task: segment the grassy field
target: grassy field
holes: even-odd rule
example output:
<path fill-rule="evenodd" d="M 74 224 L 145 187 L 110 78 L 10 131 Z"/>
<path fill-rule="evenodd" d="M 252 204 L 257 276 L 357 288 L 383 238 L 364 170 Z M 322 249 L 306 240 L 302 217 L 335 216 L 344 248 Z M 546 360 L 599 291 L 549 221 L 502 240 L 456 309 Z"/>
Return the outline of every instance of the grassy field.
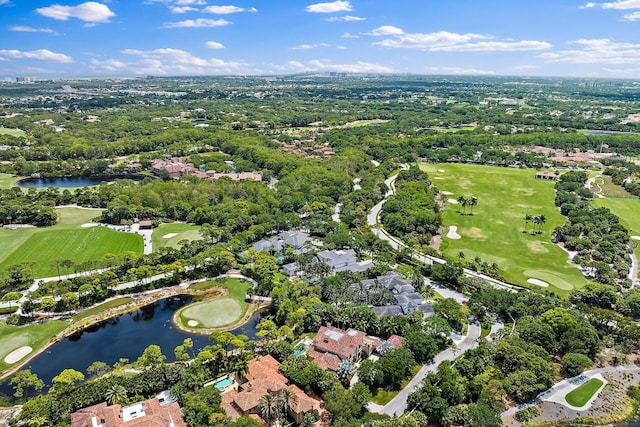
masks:
<path fill-rule="evenodd" d="M 41 228 L 32 227 L 14 230 L 8 229 L 0 229 L 0 239 L 3 243 L 0 247 L 0 271 L 9 265 L 27 261 L 35 261 L 34 273 L 35 277 L 49 277 L 57 274 L 57 268 L 49 264 L 54 259 L 59 258 L 72 260 L 76 263 L 92 260 L 100 260 L 108 253 L 118 254 L 127 251 L 133 251 L 141 255 L 143 248 L 142 237 L 136 234 L 119 232 L 103 227 L 94 227 L 84 228 L 80 226 L 100 214 L 100 210 L 67 207 L 58 209 L 60 216 L 59 224 L 51 227 Z"/>
<path fill-rule="evenodd" d="M 4 322 L 0 322 L 0 370 L 4 370 L 10 366 L 4 362 L 5 357 L 14 350 L 23 346 L 30 346 L 35 351 L 46 343 L 53 336 L 64 330 L 69 323 L 65 321 L 54 320 L 49 322 L 20 326 L 12 326 L 8 325 Z"/>
<path fill-rule="evenodd" d="M 121 297 L 104 303 L 89 309 L 81 312 L 73 316 L 73 321 L 76 322 L 80 320 L 84 319 L 93 315 L 110 309 L 128 304 L 132 302 L 134 298 L 128 297 Z"/>
<path fill-rule="evenodd" d="M 16 137 L 18 137 L 26 135 L 26 134 L 27 133 L 22 130 L 18 129 L 12 129 L 8 128 L 0 127 L 0 135 L 8 135 Z"/>
<path fill-rule="evenodd" d="M 194 240 L 201 240 L 200 227 L 183 223 L 173 223 L 169 224 L 162 224 L 152 231 L 152 244 L 154 251 L 161 247 L 167 247 L 180 248 L 179 242 L 183 240 L 193 241 Z"/>
<path fill-rule="evenodd" d="M 9 174 L 0 173 L 0 189 L 9 189 L 17 185 L 16 184 L 16 183 L 21 177 Z"/>
<path fill-rule="evenodd" d="M 473 215 L 463 214 L 459 205 L 447 202 L 443 214 L 444 226 L 458 226 L 457 233 L 462 237 L 458 240 L 447 238 L 445 231 L 440 249 L 448 256 L 455 257 L 462 251 L 467 260 L 479 257 L 485 262 L 498 264 L 502 275 L 510 282 L 532 288 L 537 286 L 527 283 L 527 279 L 534 278 L 549 283 L 549 289 L 566 296 L 572 289 L 582 287 L 587 281 L 578 269 L 567 263 L 568 254 L 551 242 L 552 230 L 566 221 L 554 206 L 554 182 L 534 179 L 535 171 L 531 170 L 472 165 L 448 164 L 422 164 L 421 168 L 428 173 L 434 185 L 440 189 L 445 199 L 456 199 L 461 196 L 475 196 L 479 202 L 473 209 Z M 547 221 L 540 234 L 530 234 L 533 224 L 529 223 L 526 232 L 524 217 L 528 215 L 546 215 Z"/>
<path fill-rule="evenodd" d="M 189 288 L 203 290 L 216 286 L 228 289 L 229 294 L 222 298 L 195 303 L 188 306 L 180 312 L 180 320 L 184 326 L 192 328 L 212 328 L 219 327 L 235 323 L 243 317 L 247 310 L 249 305 L 245 300 L 247 290 L 251 288 L 252 284 L 244 280 L 232 278 L 232 279 L 204 282 L 193 285 Z M 191 326 L 187 323 L 191 320 L 199 323 L 197 325 Z"/>
<path fill-rule="evenodd" d="M 592 397 L 603 385 L 603 381 L 597 378 L 592 378 L 583 384 L 573 390 L 567 394 L 565 398 L 568 403 L 573 406 L 578 408 L 584 406 Z"/>

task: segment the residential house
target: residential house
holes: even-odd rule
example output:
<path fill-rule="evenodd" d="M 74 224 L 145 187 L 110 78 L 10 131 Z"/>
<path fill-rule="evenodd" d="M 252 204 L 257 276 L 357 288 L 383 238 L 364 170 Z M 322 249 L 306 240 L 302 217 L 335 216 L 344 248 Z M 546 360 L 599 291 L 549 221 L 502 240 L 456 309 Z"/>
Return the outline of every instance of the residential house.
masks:
<path fill-rule="evenodd" d="M 378 316 L 405 315 L 418 309 L 422 310 L 427 315 L 433 315 L 433 304 L 430 302 L 425 302 L 421 294 L 415 290 L 414 286 L 408 280 L 404 279 L 398 274 L 394 272 L 390 272 L 386 274 L 378 277 L 374 280 L 365 280 L 361 282 L 368 289 L 373 289 L 376 282 L 392 293 L 395 300 L 395 304 L 382 306 L 375 306 L 371 308 Z M 351 288 L 358 288 L 357 284 Z"/>
<path fill-rule="evenodd" d="M 291 247 L 296 253 L 300 253 L 305 252 L 305 244 L 310 243 L 311 242 L 311 238 L 308 233 L 292 230 L 284 231 L 275 236 L 268 239 L 258 241 L 252 245 L 250 249 L 260 251 L 268 251 L 273 255 L 279 254 L 284 255 L 287 247 Z"/>
<path fill-rule="evenodd" d="M 317 254 L 318 261 L 326 264 L 330 267 L 332 272 L 336 273 L 340 271 L 363 272 L 370 268 L 374 267 L 374 263 L 370 260 L 358 262 L 356 254 L 352 248 L 347 250 L 328 250 L 322 251 Z"/>
<path fill-rule="evenodd" d="M 71 414 L 71 427 L 139 427 L 156 426 L 187 427 L 182 411 L 178 403 L 167 392 L 163 392 L 154 398 L 127 406 L 115 405 L 109 405 L 105 402 L 81 409 Z"/>
<path fill-rule="evenodd" d="M 276 395 L 283 390 L 289 390 L 297 397 L 289 409 L 289 414 L 298 424 L 302 422 L 305 413 L 314 410 L 321 415 L 326 412 L 322 407 L 322 401 L 311 397 L 306 394 L 298 387 L 289 383 L 288 379 L 280 373 L 279 364 L 271 355 L 254 358 L 248 362 L 247 372 L 243 378 L 244 382 L 240 386 L 238 390 L 233 389 L 221 395 L 221 405 L 229 417 L 234 420 L 246 415 L 252 416 L 262 421 L 259 417 L 261 401 L 266 394 Z"/>
<path fill-rule="evenodd" d="M 365 333 L 351 328 L 345 331 L 329 325 L 321 327 L 309 348 L 307 354 L 310 359 L 317 362 L 322 368 L 337 371 L 339 366 L 342 361 L 347 360 L 355 363 L 360 360 L 361 355 L 365 350 Z"/>

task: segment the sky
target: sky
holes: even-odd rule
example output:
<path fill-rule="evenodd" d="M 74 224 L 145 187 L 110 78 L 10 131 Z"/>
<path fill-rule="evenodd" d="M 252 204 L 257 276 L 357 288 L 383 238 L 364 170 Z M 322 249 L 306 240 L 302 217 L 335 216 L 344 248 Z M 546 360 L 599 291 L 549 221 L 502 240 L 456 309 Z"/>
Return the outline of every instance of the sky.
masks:
<path fill-rule="evenodd" d="M 392 73 L 431 74 L 640 78 L 640 0 L 616 0 L 602 3 L 574 0 L 340 0 L 332 1 L 296 0 L 120 0 L 85 1 L 76 0 L 0 0 L 0 77 L 31 76 L 43 78 L 113 77 L 201 75 L 292 74 L 305 72 Z"/>

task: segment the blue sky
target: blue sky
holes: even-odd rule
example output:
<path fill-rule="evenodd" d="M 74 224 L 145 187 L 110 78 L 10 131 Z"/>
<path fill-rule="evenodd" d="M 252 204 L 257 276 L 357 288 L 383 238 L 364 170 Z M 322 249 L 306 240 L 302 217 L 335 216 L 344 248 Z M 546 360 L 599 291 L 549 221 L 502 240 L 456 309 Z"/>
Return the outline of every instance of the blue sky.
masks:
<path fill-rule="evenodd" d="M 640 78 L 640 0 L 616 0 L 601 3 L 567 0 L 346 0 L 320 2 L 312 0 L 124 0 L 80 1 L 0 0 L 0 77 L 22 75 L 52 78 L 164 75 L 281 74 L 330 71 L 380 73 L 564 76 Z"/>

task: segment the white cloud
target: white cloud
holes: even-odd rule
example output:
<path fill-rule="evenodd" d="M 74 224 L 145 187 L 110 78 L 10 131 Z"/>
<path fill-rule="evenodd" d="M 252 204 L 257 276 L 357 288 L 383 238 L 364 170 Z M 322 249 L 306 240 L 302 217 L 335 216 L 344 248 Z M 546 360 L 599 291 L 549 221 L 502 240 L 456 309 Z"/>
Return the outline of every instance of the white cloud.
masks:
<path fill-rule="evenodd" d="M 515 66 L 514 69 L 517 70 L 528 70 L 540 68 L 538 66 L 534 65 L 521 65 L 519 66 Z"/>
<path fill-rule="evenodd" d="M 589 2 L 580 8 L 588 8 L 599 7 L 605 9 L 614 9 L 621 10 L 636 9 L 640 9 L 640 0 L 618 0 L 613 2 L 599 3 Z"/>
<path fill-rule="evenodd" d="M 550 48 L 551 44 L 541 41 L 530 40 L 514 41 L 483 41 L 493 39 L 489 36 L 471 33 L 461 34 L 444 31 L 426 34 L 422 33 L 402 34 L 392 39 L 386 39 L 373 44 L 391 48 L 398 48 L 417 49 L 429 51 L 452 51 L 469 52 L 473 51 L 477 52 L 490 51 L 519 51 L 542 50 Z"/>
<path fill-rule="evenodd" d="M 346 22 L 363 21 L 367 18 L 348 15 L 345 16 L 339 17 L 331 17 L 326 19 L 326 21 L 333 22 Z"/>
<path fill-rule="evenodd" d="M 187 20 L 175 22 L 167 23 L 164 26 L 164 28 L 211 28 L 229 25 L 231 22 L 221 19 L 214 20 L 212 19 L 199 18 L 194 20 Z"/>
<path fill-rule="evenodd" d="M 222 44 L 218 42 L 213 41 L 209 41 L 205 43 L 205 47 L 212 49 L 222 49 L 226 47 Z"/>
<path fill-rule="evenodd" d="M 350 39 L 356 39 L 360 37 L 359 35 L 355 35 L 348 32 L 346 32 L 340 37 Z"/>
<path fill-rule="evenodd" d="M 186 75 L 225 74 L 238 73 L 246 64 L 235 61 L 227 61 L 215 58 L 206 59 L 194 56 L 187 51 L 169 48 L 163 48 L 150 51 L 145 51 L 134 49 L 125 49 L 120 53 L 138 58 L 131 62 L 114 59 L 102 61 L 94 59 L 91 63 L 91 68 L 99 72 L 103 72 L 123 74 L 150 75 Z"/>
<path fill-rule="evenodd" d="M 356 73 L 393 73 L 393 68 L 387 66 L 360 61 L 349 64 L 333 64 L 327 60 L 319 60 L 315 59 L 304 63 L 297 61 L 290 61 L 283 65 L 272 66 L 279 71 L 290 72 L 331 72 L 329 71 Z"/>
<path fill-rule="evenodd" d="M 342 45 L 340 45 L 336 46 L 337 49 L 342 50 L 347 50 L 347 47 L 346 47 Z"/>
<path fill-rule="evenodd" d="M 175 3 L 177 5 L 205 5 L 207 1 L 203 0 L 176 0 Z"/>
<path fill-rule="evenodd" d="M 390 35 L 400 35 L 405 34 L 403 30 L 397 27 L 393 26 L 381 26 L 371 31 L 371 33 L 367 33 L 367 35 L 377 36 Z"/>
<path fill-rule="evenodd" d="M 323 47 L 329 47 L 332 45 L 325 43 L 319 43 L 317 44 L 302 44 L 298 46 L 293 48 L 295 50 L 305 50 L 318 48 Z"/>
<path fill-rule="evenodd" d="M 170 8 L 173 13 L 178 14 L 182 14 L 188 12 L 194 11 L 198 11 L 198 9 L 190 6 L 171 6 Z"/>
<path fill-rule="evenodd" d="M 332 13 L 344 11 L 348 12 L 352 10 L 352 5 L 351 7 L 350 1 L 341 1 L 339 0 L 334 2 L 318 3 L 306 6 L 306 12 L 317 13 Z"/>
<path fill-rule="evenodd" d="M 472 68 L 448 67 L 425 67 L 425 71 L 438 74 L 468 75 L 493 75 L 497 73 L 490 71 Z"/>
<path fill-rule="evenodd" d="M 615 42 L 608 39 L 581 39 L 570 43 L 579 47 L 577 49 L 573 49 L 561 51 L 544 53 L 539 56 L 549 63 L 584 64 L 640 64 L 640 44 Z"/>
<path fill-rule="evenodd" d="M 214 14 L 230 14 L 244 12 L 249 12 L 253 13 L 258 11 L 256 8 L 243 8 L 231 5 L 227 5 L 225 6 L 209 6 L 203 9 L 203 12 Z"/>
<path fill-rule="evenodd" d="M 627 14 L 626 13 L 623 17 L 623 20 L 628 21 L 633 21 L 640 20 L 640 12 L 635 12 Z"/>
<path fill-rule="evenodd" d="M 30 32 L 34 33 L 38 32 L 47 33 L 54 33 L 54 31 L 48 28 L 37 28 L 26 26 L 13 26 L 9 28 L 11 31 L 18 32 Z"/>
<path fill-rule="evenodd" d="M 70 18 L 76 18 L 91 23 L 108 22 L 109 18 L 116 16 L 106 5 L 95 2 L 86 2 L 76 6 L 70 6 L 54 5 L 36 9 L 36 12 L 44 16 L 59 20 L 67 21 Z"/>
<path fill-rule="evenodd" d="M 37 50 L 31 51 L 7 50 L 0 50 L 0 58 L 7 59 L 7 58 L 16 59 L 31 59 L 64 63 L 68 63 L 73 62 L 73 59 L 69 56 L 63 54 L 57 53 L 52 52 L 46 49 L 41 49 Z"/>

